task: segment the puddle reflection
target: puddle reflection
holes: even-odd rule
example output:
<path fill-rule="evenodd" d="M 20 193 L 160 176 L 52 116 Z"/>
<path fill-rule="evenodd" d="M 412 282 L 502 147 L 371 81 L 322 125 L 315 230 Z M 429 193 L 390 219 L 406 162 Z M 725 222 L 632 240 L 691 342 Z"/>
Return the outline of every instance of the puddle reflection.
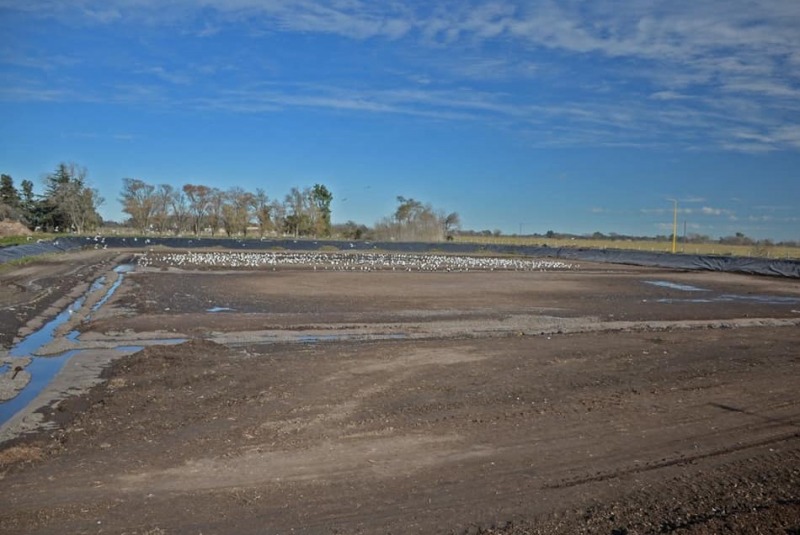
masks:
<path fill-rule="evenodd" d="M 89 297 L 102 290 L 106 283 L 106 276 L 101 276 L 94 281 L 84 295 L 77 299 L 55 317 L 38 330 L 27 336 L 9 350 L 9 357 L 31 357 L 31 361 L 25 369 L 31 374 L 31 380 L 15 397 L 0 403 L 0 425 L 4 424 L 18 412 L 26 407 L 54 378 L 70 358 L 78 354 L 81 350 L 70 350 L 54 356 L 40 357 L 35 355 L 40 349 L 54 341 L 57 329 L 69 321 L 72 315 L 80 311 Z M 131 264 L 122 264 L 113 269 L 118 275 L 116 280 L 99 301 L 90 309 L 93 313 L 108 301 L 121 284 L 125 275 L 135 267 Z M 72 330 L 64 338 L 76 343 L 80 334 L 78 330 Z"/>

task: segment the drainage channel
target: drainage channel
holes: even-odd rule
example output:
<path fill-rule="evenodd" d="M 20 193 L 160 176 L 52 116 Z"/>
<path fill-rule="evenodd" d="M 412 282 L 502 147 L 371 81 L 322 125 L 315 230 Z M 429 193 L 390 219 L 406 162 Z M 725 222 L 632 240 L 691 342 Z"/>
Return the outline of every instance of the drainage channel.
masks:
<path fill-rule="evenodd" d="M 5 401 L 0 401 L 0 426 L 4 425 L 23 409 L 43 390 L 47 387 L 70 359 L 82 351 L 78 349 L 69 350 L 53 356 L 36 356 L 37 352 L 55 340 L 57 329 L 69 321 L 73 314 L 80 312 L 89 297 L 102 290 L 106 283 L 106 276 L 101 276 L 93 282 L 85 294 L 77 299 L 55 317 L 38 330 L 26 337 L 10 349 L 8 356 L 11 357 L 5 366 L 9 369 L 14 365 L 13 359 L 30 358 L 30 363 L 23 369 L 30 374 L 30 381 L 13 397 Z M 86 319 L 108 301 L 121 284 L 125 275 L 135 267 L 130 264 L 122 264 L 114 268 L 117 278 L 98 302 L 91 309 Z M 78 341 L 79 331 L 71 331 L 64 337 L 74 342 Z M 134 349 L 130 347 L 118 348 L 124 351 Z"/>

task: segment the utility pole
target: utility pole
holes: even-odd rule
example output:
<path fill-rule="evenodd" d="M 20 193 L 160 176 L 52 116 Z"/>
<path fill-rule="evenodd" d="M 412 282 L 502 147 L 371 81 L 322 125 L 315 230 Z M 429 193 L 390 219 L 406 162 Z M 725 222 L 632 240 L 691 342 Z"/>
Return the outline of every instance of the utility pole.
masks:
<path fill-rule="evenodd" d="M 682 248 L 682 252 L 686 253 L 687 233 L 687 222 L 688 221 L 684 220 L 683 231 L 683 237 L 682 241 L 683 243 Z"/>
<path fill-rule="evenodd" d="M 677 217 L 678 203 L 677 199 L 667 199 L 673 202 L 673 220 L 672 243 L 672 254 L 676 253 L 677 237 Z"/>

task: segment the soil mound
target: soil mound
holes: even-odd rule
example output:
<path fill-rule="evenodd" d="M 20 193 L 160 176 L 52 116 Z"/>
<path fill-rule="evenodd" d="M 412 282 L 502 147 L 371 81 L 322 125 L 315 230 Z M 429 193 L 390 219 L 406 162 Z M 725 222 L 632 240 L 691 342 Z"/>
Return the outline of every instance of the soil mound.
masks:
<path fill-rule="evenodd" d="M 24 225 L 18 221 L 8 220 L 2 220 L 0 223 L 0 237 L 15 236 L 25 236 L 32 235 L 32 232 Z"/>

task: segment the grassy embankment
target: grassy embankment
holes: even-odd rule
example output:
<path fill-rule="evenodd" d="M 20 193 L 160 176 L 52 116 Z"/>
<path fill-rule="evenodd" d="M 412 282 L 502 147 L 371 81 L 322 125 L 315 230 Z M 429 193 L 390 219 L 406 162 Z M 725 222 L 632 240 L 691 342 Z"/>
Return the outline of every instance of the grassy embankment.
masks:
<path fill-rule="evenodd" d="M 5 247 L 30 243 L 34 243 L 38 240 L 49 240 L 59 237 L 55 234 L 38 233 L 28 236 L 0 236 L 0 247 Z"/>

